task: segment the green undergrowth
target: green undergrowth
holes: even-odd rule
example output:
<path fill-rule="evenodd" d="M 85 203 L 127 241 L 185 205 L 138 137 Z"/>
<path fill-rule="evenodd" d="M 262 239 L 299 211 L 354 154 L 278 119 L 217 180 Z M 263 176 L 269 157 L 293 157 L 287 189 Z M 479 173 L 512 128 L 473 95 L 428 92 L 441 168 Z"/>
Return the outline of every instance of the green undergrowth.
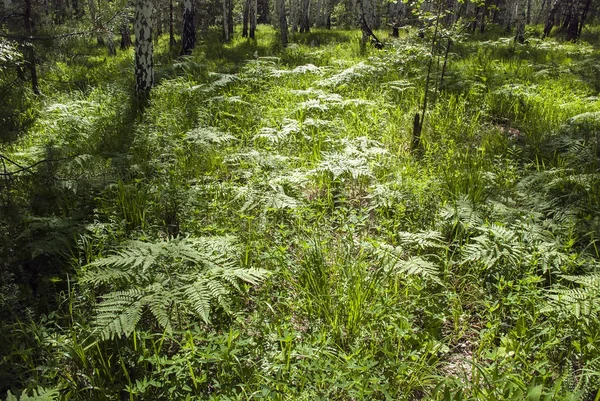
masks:
<path fill-rule="evenodd" d="M 510 38 L 462 39 L 450 49 L 447 69 L 441 83 L 442 60 L 434 62 L 420 155 L 411 152 L 413 118 L 421 110 L 430 45 L 412 32 L 395 41 L 388 37 L 385 50 L 361 49 L 360 31 L 318 31 L 292 37 L 289 47 L 281 49 L 275 32 L 261 25 L 255 42 L 240 38 L 223 45 L 211 31 L 190 57 L 176 58 L 163 37 L 157 44 L 157 83 L 145 105 L 132 102 L 131 51 L 113 58 L 94 53 L 62 60 L 43 74 L 44 95 L 24 134 L 0 145 L 9 172 L 28 165 L 31 169 L 5 177 L 2 198 L 5 247 L 0 245 L 0 302 L 2 313 L 0 390 L 42 399 L 118 400 L 393 400 L 598 400 L 600 354 L 599 189 L 600 80 L 597 49 L 589 45 L 532 39 L 522 46 Z"/>

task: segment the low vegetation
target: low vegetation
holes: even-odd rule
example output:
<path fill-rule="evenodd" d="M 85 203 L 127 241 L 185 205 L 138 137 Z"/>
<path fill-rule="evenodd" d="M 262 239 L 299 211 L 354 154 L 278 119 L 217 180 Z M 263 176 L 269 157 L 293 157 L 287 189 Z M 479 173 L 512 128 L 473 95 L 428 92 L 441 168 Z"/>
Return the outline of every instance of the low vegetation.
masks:
<path fill-rule="evenodd" d="M 1 219 L 0 264 L 0 390 L 6 400 L 418 400 L 598 400 L 600 396 L 600 262 L 597 243 L 600 235 L 600 53 L 597 30 L 589 27 L 578 44 L 540 38 L 542 27 L 530 27 L 524 45 L 489 29 L 483 37 L 456 36 L 446 62 L 444 49 L 437 49 L 428 75 L 432 39 L 406 29 L 398 40 L 377 32 L 387 43 L 382 51 L 361 43 L 361 31 L 318 30 L 290 36 L 290 46 L 282 49 L 275 30 L 261 25 L 255 42 L 237 37 L 223 45 L 208 33 L 190 56 L 175 58 L 163 37 L 156 46 L 157 83 L 145 105 L 133 101 L 134 82 L 131 50 L 107 59 L 101 47 L 94 56 L 75 57 L 88 40 L 72 36 L 63 44 L 75 49 L 41 72 L 41 98 L 20 87 L 10 88 L 10 111 L 2 121 L 7 130 L 0 148 Z M 415 113 L 422 111 L 425 87 L 428 100 L 419 149 L 412 149 Z"/>

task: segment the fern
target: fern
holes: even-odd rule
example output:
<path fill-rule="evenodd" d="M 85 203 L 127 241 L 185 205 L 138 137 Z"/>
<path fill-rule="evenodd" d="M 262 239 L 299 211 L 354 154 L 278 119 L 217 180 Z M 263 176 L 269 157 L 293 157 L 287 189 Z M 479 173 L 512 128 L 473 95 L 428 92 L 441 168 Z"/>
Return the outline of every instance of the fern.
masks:
<path fill-rule="evenodd" d="M 488 270 L 494 268 L 499 264 L 512 268 L 516 268 L 528 262 L 530 256 L 520 240 L 517 232 L 511 228 L 503 226 L 499 224 L 492 224 L 492 225 L 481 227 L 483 234 L 473 238 L 473 242 L 466 245 L 464 249 L 464 257 L 462 263 L 475 262 L 481 264 Z"/>
<path fill-rule="evenodd" d="M 560 311 L 572 315 L 578 319 L 583 317 L 596 319 L 600 317 L 600 272 L 595 271 L 586 275 L 560 275 L 561 279 L 570 284 L 570 288 L 564 285 L 559 285 L 552 289 L 548 295 L 548 304 L 544 311 Z"/>
<path fill-rule="evenodd" d="M 208 147 L 214 145 L 221 145 L 236 139 L 235 137 L 227 133 L 225 133 L 214 127 L 199 127 L 194 129 L 187 132 L 184 137 L 185 141 L 189 143 L 203 148 Z"/>
<path fill-rule="evenodd" d="M 289 137 L 300 132 L 300 127 L 298 121 L 293 119 L 284 119 L 281 129 L 278 130 L 273 128 L 265 127 L 260 130 L 259 134 L 254 136 L 254 140 L 265 140 L 271 143 L 276 144 L 286 141 Z"/>
<path fill-rule="evenodd" d="M 53 401 L 57 399 L 60 395 L 59 390 L 55 389 L 45 389 L 40 387 L 35 390 L 33 390 L 32 395 L 29 395 L 25 392 L 21 394 L 19 398 L 12 394 L 10 390 L 7 391 L 7 396 L 6 401 Z"/>
<path fill-rule="evenodd" d="M 311 172 L 314 174 L 329 174 L 334 180 L 348 177 L 354 180 L 365 178 L 369 179 L 374 177 L 371 167 L 371 162 L 387 152 L 379 142 L 363 137 L 359 137 L 352 140 L 347 140 L 343 141 L 345 148 L 340 152 L 332 152 L 326 153 L 323 161 Z"/>
<path fill-rule="evenodd" d="M 300 205 L 300 202 L 293 197 L 287 194 L 283 186 L 275 182 L 272 182 L 263 187 L 254 187 L 248 186 L 240 188 L 236 199 L 245 199 L 245 202 L 241 209 L 242 212 L 247 212 L 259 208 L 265 213 L 268 211 L 273 210 L 294 209 Z"/>
<path fill-rule="evenodd" d="M 457 198 L 453 203 L 445 205 L 440 212 L 440 219 L 442 223 L 442 226 L 451 232 L 453 237 L 459 237 L 469 235 L 475 227 L 479 226 L 484 222 L 479 212 L 475 210 L 472 202 L 465 193 Z"/>
<path fill-rule="evenodd" d="M 408 249 L 421 251 L 425 250 L 446 249 L 447 247 L 443 240 L 443 236 L 437 231 L 430 230 L 428 231 L 421 231 L 416 233 L 406 232 L 398 232 L 398 240 L 401 245 Z"/>
<path fill-rule="evenodd" d="M 382 262 L 386 270 L 411 276 L 412 275 L 420 276 L 431 280 L 438 283 L 441 283 L 439 276 L 439 267 L 424 256 L 419 256 L 411 255 L 403 246 L 394 246 L 382 243 L 380 244 L 365 244 L 366 248 L 370 250 L 376 258 Z"/>
<path fill-rule="evenodd" d="M 287 75 L 297 75 L 312 74 L 319 75 L 323 74 L 324 68 L 322 67 L 318 67 L 312 64 L 308 64 L 295 67 L 293 70 L 273 70 L 270 75 L 274 77 L 279 77 Z"/>
<path fill-rule="evenodd" d="M 361 62 L 332 76 L 328 78 L 322 80 L 318 82 L 318 86 L 325 87 L 339 87 L 356 81 L 362 79 L 366 76 L 372 75 L 377 69 L 376 67 L 367 64 L 363 62 Z"/>
<path fill-rule="evenodd" d="M 214 305 L 228 311 L 230 310 L 230 295 L 232 287 L 238 290 L 240 281 L 255 285 L 259 284 L 266 276 L 267 272 L 261 269 L 240 269 L 230 255 L 235 251 L 235 242 L 229 237 L 195 239 L 185 238 L 176 238 L 153 243 L 138 241 L 132 241 L 127 244 L 126 248 L 115 254 L 95 261 L 85 266 L 83 274 L 80 280 L 82 284 L 103 288 L 112 287 L 117 289 L 102 295 L 97 307 L 96 329 L 102 338 L 111 338 L 115 336 L 128 335 L 137 327 L 146 309 L 151 313 L 159 327 L 170 332 L 174 325 L 172 317 L 175 309 L 181 314 L 198 316 L 206 323 L 210 323 L 210 311 Z"/>

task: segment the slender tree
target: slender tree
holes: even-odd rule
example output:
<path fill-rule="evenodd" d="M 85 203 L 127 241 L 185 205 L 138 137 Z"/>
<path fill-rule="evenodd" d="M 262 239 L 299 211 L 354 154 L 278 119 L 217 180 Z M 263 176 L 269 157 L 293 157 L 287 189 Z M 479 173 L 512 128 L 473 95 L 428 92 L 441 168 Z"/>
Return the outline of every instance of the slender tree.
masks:
<path fill-rule="evenodd" d="M 181 55 L 190 55 L 192 51 L 195 46 L 196 37 L 196 33 L 194 23 L 194 5 L 193 0 L 184 0 L 183 26 L 182 45 Z"/>
<path fill-rule="evenodd" d="M 230 39 L 229 22 L 229 18 L 228 14 L 229 10 L 228 0 L 223 0 L 222 2 L 223 18 L 223 31 L 224 39 L 227 43 Z"/>
<path fill-rule="evenodd" d="M 300 33 L 306 33 L 310 32 L 310 13 L 311 1 L 309 0 L 301 0 L 301 4 L 302 6 L 301 10 L 300 23 Z"/>
<path fill-rule="evenodd" d="M 34 48 L 32 43 L 26 41 L 23 45 L 24 60 L 26 60 L 26 65 L 29 70 L 30 74 L 31 84 L 34 94 L 40 95 L 36 65 Z M 33 32 L 32 15 L 32 5 L 31 0 L 25 0 L 24 21 L 25 29 L 28 35 L 32 36 Z"/>
<path fill-rule="evenodd" d="M 174 0 L 170 0 L 169 3 L 169 43 L 170 49 L 173 49 L 176 43 L 174 35 Z"/>
<path fill-rule="evenodd" d="M 242 24 L 243 22 L 242 33 L 242 37 L 248 37 L 248 30 L 249 20 L 250 6 L 251 0 L 245 0 L 244 3 L 243 15 L 243 19 Z"/>
<path fill-rule="evenodd" d="M 250 26 L 249 33 L 249 38 L 251 39 L 255 39 L 255 33 L 257 25 L 257 0 L 250 0 L 249 9 L 249 22 Z"/>
<path fill-rule="evenodd" d="M 123 50 L 127 49 L 132 46 L 131 38 L 131 34 L 129 24 L 129 23 L 126 19 L 121 26 L 120 31 L 121 37 L 120 48 Z"/>
<path fill-rule="evenodd" d="M 283 46 L 286 47 L 288 43 L 288 28 L 286 14 L 285 0 L 278 0 L 279 21 L 279 25 L 281 36 L 281 41 Z"/>
<path fill-rule="evenodd" d="M 556 15 L 561 6 L 562 0 L 555 0 L 548 14 L 543 33 L 543 38 L 549 35 L 554 25 L 555 21 Z"/>
<path fill-rule="evenodd" d="M 228 14 L 227 16 L 228 20 L 228 24 L 229 36 L 232 37 L 234 33 L 234 26 L 235 24 L 233 16 L 233 11 L 234 7 L 233 0 L 227 0 L 228 10 Z"/>
<path fill-rule="evenodd" d="M 153 4 L 151 0 L 136 0 L 135 5 L 134 30 L 135 36 L 135 62 L 136 92 L 139 97 L 145 97 L 153 86 L 154 82 L 153 48 L 152 33 L 152 20 Z"/>
<path fill-rule="evenodd" d="M 526 12 L 525 7 L 524 0 L 515 0 L 515 10 L 516 24 L 515 39 L 514 37 L 515 42 L 524 43 L 525 39 L 525 34 Z"/>

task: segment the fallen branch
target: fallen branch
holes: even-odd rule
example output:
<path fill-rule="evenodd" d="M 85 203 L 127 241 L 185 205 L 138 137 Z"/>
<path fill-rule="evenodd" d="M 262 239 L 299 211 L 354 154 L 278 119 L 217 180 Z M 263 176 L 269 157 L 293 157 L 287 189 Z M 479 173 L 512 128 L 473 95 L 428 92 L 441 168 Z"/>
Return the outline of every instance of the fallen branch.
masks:
<path fill-rule="evenodd" d="M 0 154 L 0 158 L 4 166 L 4 172 L 0 173 L 0 176 L 8 177 L 13 176 L 20 173 L 26 172 L 30 174 L 34 175 L 36 174 L 32 169 L 37 166 L 44 163 L 52 163 L 72 159 L 76 156 L 72 156 L 55 159 L 44 159 L 37 162 L 33 164 L 28 166 L 24 166 L 18 163 L 4 155 Z M 17 167 L 18 170 L 11 171 L 7 171 L 5 161 Z"/>

